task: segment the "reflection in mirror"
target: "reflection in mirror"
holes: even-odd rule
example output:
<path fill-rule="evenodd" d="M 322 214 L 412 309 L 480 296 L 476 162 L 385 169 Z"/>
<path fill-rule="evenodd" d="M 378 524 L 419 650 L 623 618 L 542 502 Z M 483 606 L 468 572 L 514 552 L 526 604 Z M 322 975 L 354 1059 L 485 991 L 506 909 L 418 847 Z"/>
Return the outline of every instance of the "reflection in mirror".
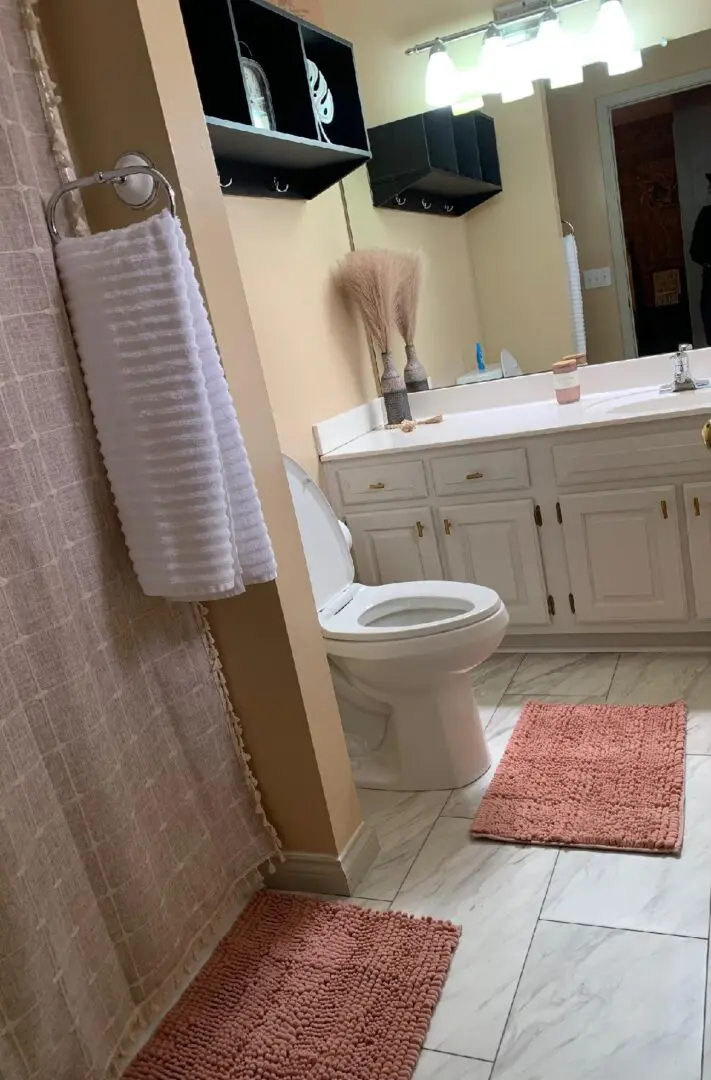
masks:
<path fill-rule="evenodd" d="M 565 356 L 585 351 L 591 365 L 670 351 L 686 340 L 701 348 L 711 341 L 711 209 L 708 176 L 711 172 L 711 9 L 684 15 L 679 5 L 656 4 L 658 19 L 644 14 L 643 5 L 628 2 L 629 23 L 643 64 L 591 63 L 584 57 L 584 80 L 552 90 L 550 78 L 536 80 L 528 96 L 506 101 L 483 88 L 484 114 L 494 120 L 502 191 L 459 216 L 403 206 L 374 208 L 367 170 L 363 168 L 343 182 L 354 247 L 422 251 L 425 266 L 418 322 L 418 352 L 434 387 L 479 379 L 478 346 L 489 377 L 501 374 L 502 353 L 510 355 L 525 374 L 548 370 Z M 368 128 L 429 112 L 425 91 L 428 54 L 405 56 L 406 48 L 491 20 L 491 10 L 454 0 L 418 0 L 410 5 L 378 0 L 323 0 L 324 15 L 332 29 L 354 43 Z M 571 41 L 590 42 L 599 5 L 589 0 L 560 11 L 556 19 Z M 483 70 L 481 34 L 446 47 L 463 80 Z M 415 186 L 418 198 L 434 199 L 423 182 Z M 614 76 L 618 66 L 636 68 Z M 670 40 L 660 46 L 660 31 Z"/>

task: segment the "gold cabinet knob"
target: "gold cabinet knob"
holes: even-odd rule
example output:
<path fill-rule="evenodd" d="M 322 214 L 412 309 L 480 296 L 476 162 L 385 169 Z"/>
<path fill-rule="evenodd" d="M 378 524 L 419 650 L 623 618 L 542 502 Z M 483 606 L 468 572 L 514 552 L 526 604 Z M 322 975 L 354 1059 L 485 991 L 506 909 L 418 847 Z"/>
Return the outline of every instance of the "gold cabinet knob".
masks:
<path fill-rule="evenodd" d="M 702 438 L 707 448 L 711 450 L 711 419 L 705 425 L 702 431 Z"/>

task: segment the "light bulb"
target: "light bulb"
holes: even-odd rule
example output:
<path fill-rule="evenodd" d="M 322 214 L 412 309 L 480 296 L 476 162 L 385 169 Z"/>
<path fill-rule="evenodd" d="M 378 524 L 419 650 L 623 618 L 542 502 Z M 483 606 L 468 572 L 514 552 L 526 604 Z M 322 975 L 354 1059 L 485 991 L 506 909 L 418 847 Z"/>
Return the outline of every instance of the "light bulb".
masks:
<path fill-rule="evenodd" d="M 426 75 L 425 88 L 425 93 L 427 104 L 434 108 L 450 105 L 457 100 L 459 87 L 456 68 L 443 43 L 439 41 L 431 48 Z"/>
<path fill-rule="evenodd" d="M 627 51 L 618 53 L 607 61 L 608 73 L 611 76 L 618 75 L 637 70 L 643 67 L 643 60 L 641 50 L 631 49 Z"/>
<path fill-rule="evenodd" d="M 577 42 L 564 32 L 556 13 L 551 13 L 545 17 L 541 23 L 536 40 L 539 60 L 539 77 L 548 79 L 552 89 L 579 84 L 584 80 L 583 68 L 579 58 Z"/>
<path fill-rule="evenodd" d="M 534 95 L 534 88 L 533 83 L 525 78 L 519 79 L 508 79 L 501 88 L 501 99 L 503 103 L 509 103 L 525 99 Z"/>
<path fill-rule="evenodd" d="M 452 110 L 455 116 L 484 108 L 484 100 L 482 94 L 480 69 L 471 68 L 459 71 L 459 79 L 458 100 L 452 105 Z"/>
<path fill-rule="evenodd" d="M 495 94 L 500 91 L 504 69 L 506 62 L 506 49 L 501 33 L 497 28 L 492 26 L 486 33 L 481 50 L 480 63 L 481 88 L 483 93 Z"/>
<path fill-rule="evenodd" d="M 598 58 L 608 62 L 620 55 L 627 55 L 636 49 L 633 31 L 623 6 L 621 0 L 601 0 L 601 2 L 593 32 Z"/>

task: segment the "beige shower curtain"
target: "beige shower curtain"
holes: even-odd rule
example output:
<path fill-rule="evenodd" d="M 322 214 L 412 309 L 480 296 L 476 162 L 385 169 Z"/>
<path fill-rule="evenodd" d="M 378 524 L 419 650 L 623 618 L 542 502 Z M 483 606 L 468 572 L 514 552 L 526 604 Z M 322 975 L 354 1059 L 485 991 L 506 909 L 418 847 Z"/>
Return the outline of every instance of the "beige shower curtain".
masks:
<path fill-rule="evenodd" d="M 210 648 L 194 608 L 146 598 L 137 586 L 109 494 L 63 309 L 41 202 L 59 182 L 16 0 L 0 0 L 0 1075 L 3 1080 L 94 1080 L 119 1071 L 142 1029 L 186 983 L 202 953 L 227 926 L 255 882 L 254 869 L 275 851 L 275 838 L 262 815 Z"/>

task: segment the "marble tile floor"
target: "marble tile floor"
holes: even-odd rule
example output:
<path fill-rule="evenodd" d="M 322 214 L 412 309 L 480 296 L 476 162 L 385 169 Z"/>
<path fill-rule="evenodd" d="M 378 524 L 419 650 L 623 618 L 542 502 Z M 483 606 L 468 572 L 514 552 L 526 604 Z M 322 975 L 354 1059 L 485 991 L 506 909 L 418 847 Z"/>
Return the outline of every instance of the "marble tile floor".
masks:
<path fill-rule="evenodd" d="M 349 901 L 452 920 L 463 927 L 462 938 L 413 1080 L 711 1080 L 711 1006 L 709 954 L 709 923 L 711 900 L 711 655 L 615 654 L 499 655 L 481 667 L 473 678 L 495 767 L 527 699 L 652 704 L 685 698 L 689 707 L 684 849 L 680 858 L 518 846 L 471 840 L 467 828 L 495 770 L 465 790 L 421 794 L 360 791 L 363 813 L 379 835 L 382 855 Z"/>

